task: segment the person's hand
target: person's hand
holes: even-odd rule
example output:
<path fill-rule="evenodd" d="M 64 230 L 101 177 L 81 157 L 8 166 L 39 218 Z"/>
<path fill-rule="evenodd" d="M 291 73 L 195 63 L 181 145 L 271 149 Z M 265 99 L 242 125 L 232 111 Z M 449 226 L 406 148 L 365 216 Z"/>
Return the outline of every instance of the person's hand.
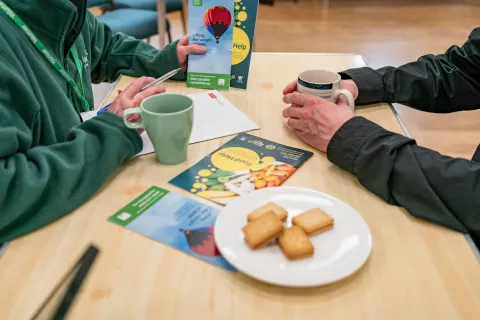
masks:
<path fill-rule="evenodd" d="M 135 80 L 124 90 L 120 91 L 118 95 L 108 109 L 108 112 L 113 113 L 121 117 L 123 117 L 124 110 L 131 108 L 139 107 L 142 101 L 147 98 L 153 95 L 164 93 L 166 90 L 166 88 L 162 86 L 154 86 L 145 90 L 146 91 L 140 92 L 140 90 L 144 87 L 156 79 L 149 77 L 142 77 Z M 133 122 L 139 121 L 139 115 L 130 115 L 127 120 Z M 141 133 L 141 130 L 138 131 Z"/>
<path fill-rule="evenodd" d="M 345 89 L 351 92 L 354 99 L 355 101 L 358 97 L 358 93 L 359 94 L 357 85 L 354 81 L 349 79 L 350 80 L 341 80 L 340 83 L 340 89 Z M 295 81 L 289 84 L 283 91 L 283 95 L 284 95 L 295 92 L 297 89 L 297 80 L 295 80 Z M 340 99 L 346 99 L 344 96 L 340 96 Z"/>
<path fill-rule="evenodd" d="M 177 57 L 183 72 L 185 72 L 187 68 L 187 59 L 188 55 L 193 53 L 196 54 L 205 54 L 207 51 L 207 47 L 203 46 L 197 44 L 189 45 L 189 42 L 188 35 L 184 35 L 180 40 L 177 45 Z"/>
<path fill-rule="evenodd" d="M 329 143 L 334 135 L 343 124 L 355 116 L 353 110 L 348 106 L 348 102 L 340 98 L 337 104 L 333 103 L 321 98 L 312 95 L 301 93 L 286 93 L 283 99 L 284 103 L 292 105 L 283 111 L 283 116 L 288 119 L 287 124 L 303 141 L 322 152 L 326 152 Z"/>

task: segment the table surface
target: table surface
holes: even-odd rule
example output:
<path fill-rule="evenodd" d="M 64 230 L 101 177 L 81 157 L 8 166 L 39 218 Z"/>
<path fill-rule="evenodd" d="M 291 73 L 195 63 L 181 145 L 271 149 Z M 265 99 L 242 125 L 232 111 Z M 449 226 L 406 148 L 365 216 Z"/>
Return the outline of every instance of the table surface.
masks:
<path fill-rule="evenodd" d="M 338 71 L 364 65 L 363 57 L 349 54 L 253 54 L 248 91 L 232 89 L 222 94 L 261 126 L 253 134 L 285 144 L 314 151 L 314 156 L 286 182 L 285 186 L 300 186 L 328 193 L 348 203 L 360 213 L 370 226 L 373 236 L 373 252 L 363 268 L 349 278 L 329 286 L 305 289 L 283 288 L 261 283 L 242 274 L 228 272 L 106 221 L 108 217 L 152 185 L 165 187 L 185 195 L 192 196 L 166 182 L 230 139 L 224 138 L 190 145 L 188 161 L 176 166 L 163 166 L 155 162 L 153 155 L 137 158 L 124 165 L 93 198 L 73 213 L 43 229 L 11 242 L 0 262 L 0 319 L 26 319 L 33 313 L 61 277 L 89 244 L 94 243 L 102 251 L 70 314 L 71 319 L 291 319 L 311 319 L 319 317 L 329 319 L 480 319 L 480 268 L 463 235 L 413 218 L 401 208 L 390 206 L 362 187 L 354 177 L 328 162 L 325 155 L 303 144 L 283 125 L 281 91 L 302 70 L 314 68 Z M 396 133 L 403 133 L 388 104 L 379 104 L 357 109 L 357 113 Z M 197 90 L 187 89 L 183 83 L 167 82 L 169 92 L 191 93 Z M 131 79 L 124 76 L 113 92 L 128 85 Z"/>

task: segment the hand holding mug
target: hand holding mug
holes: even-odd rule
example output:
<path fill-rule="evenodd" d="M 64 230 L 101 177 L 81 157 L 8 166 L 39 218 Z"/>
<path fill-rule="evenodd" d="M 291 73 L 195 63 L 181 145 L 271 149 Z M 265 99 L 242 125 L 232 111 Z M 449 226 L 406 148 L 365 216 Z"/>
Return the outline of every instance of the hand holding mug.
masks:
<path fill-rule="evenodd" d="M 356 84 L 353 80 L 340 80 L 340 76 L 338 74 L 339 84 L 339 89 L 343 91 L 344 90 L 346 90 L 350 92 L 354 101 L 358 98 L 358 88 Z M 302 90 L 298 90 L 298 79 L 287 85 L 287 86 L 283 91 L 283 95 L 284 95 L 298 91 L 302 92 L 300 91 Z M 340 95 L 336 102 L 333 98 L 329 100 L 335 102 L 339 103 L 348 104 L 348 100 L 346 96 Z M 313 95 L 316 95 L 321 97 L 321 95 L 315 94 Z"/>
<path fill-rule="evenodd" d="M 355 116 L 354 112 L 348 103 L 340 102 L 336 104 L 327 100 L 308 94 L 295 92 L 286 94 L 283 99 L 284 103 L 292 105 L 283 111 L 283 116 L 288 119 L 287 124 L 303 141 L 322 152 L 326 152 L 329 143 L 334 135 L 344 123 Z"/>
<path fill-rule="evenodd" d="M 141 102 L 140 108 L 134 108 L 126 110 L 123 115 L 125 124 L 128 128 L 139 129 L 145 129 L 153 145 L 157 161 L 163 164 L 177 164 L 185 161 L 187 158 L 188 147 L 193 127 L 194 113 L 193 114 L 194 102 L 190 97 L 178 94 L 162 94 L 149 97 Z M 134 122 L 129 118 L 133 116 L 140 117 L 140 121 Z"/>
<path fill-rule="evenodd" d="M 110 106 L 107 111 L 115 114 L 121 117 L 124 115 L 124 111 L 130 108 L 134 108 L 139 107 L 143 100 L 151 96 L 159 94 L 166 92 L 166 88 L 162 86 L 155 86 L 148 89 L 142 92 L 140 92 L 143 87 L 149 84 L 156 79 L 149 77 L 142 77 L 132 82 L 125 90 L 119 91 L 119 94 Z M 128 119 L 133 122 L 138 121 L 139 117 L 135 115 L 131 117 Z"/>

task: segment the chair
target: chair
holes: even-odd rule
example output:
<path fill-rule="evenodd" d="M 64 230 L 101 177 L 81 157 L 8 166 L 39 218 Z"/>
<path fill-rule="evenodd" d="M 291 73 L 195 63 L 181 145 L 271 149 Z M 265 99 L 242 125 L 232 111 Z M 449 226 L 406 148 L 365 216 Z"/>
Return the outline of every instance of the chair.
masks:
<path fill-rule="evenodd" d="M 149 10 L 157 10 L 157 0 L 113 0 L 113 3 L 116 8 L 127 8 Z M 181 16 L 182 24 L 184 33 L 186 33 L 186 27 L 185 16 L 183 8 L 183 0 L 164 0 L 165 2 L 166 13 L 170 13 L 179 11 Z"/>
<path fill-rule="evenodd" d="M 109 26 L 114 33 L 121 32 L 136 38 L 139 39 L 147 39 L 158 33 L 158 16 L 157 11 L 128 8 L 121 8 L 115 9 L 113 2 L 110 0 L 88 0 L 87 4 L 89 8 L 97 6 L 103 10 L 103 14 L 97 17 L 99 21 Z M 166 18 L 166 28 L 169 42 L 172 42 L 170 30 L 170 22 Z"/>

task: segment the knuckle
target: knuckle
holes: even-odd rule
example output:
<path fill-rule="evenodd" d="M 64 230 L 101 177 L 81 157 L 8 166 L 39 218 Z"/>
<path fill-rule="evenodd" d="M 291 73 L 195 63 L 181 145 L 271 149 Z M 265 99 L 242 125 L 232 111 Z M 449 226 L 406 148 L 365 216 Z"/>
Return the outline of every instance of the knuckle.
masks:
<path fill-rule="evenodd" d="M 310 105 L 314 105 L 312 106 L 320 104 L 322 100 L 318 97 L 313 96 L 308 98 L 310 99 L 306 102 Z"/>

